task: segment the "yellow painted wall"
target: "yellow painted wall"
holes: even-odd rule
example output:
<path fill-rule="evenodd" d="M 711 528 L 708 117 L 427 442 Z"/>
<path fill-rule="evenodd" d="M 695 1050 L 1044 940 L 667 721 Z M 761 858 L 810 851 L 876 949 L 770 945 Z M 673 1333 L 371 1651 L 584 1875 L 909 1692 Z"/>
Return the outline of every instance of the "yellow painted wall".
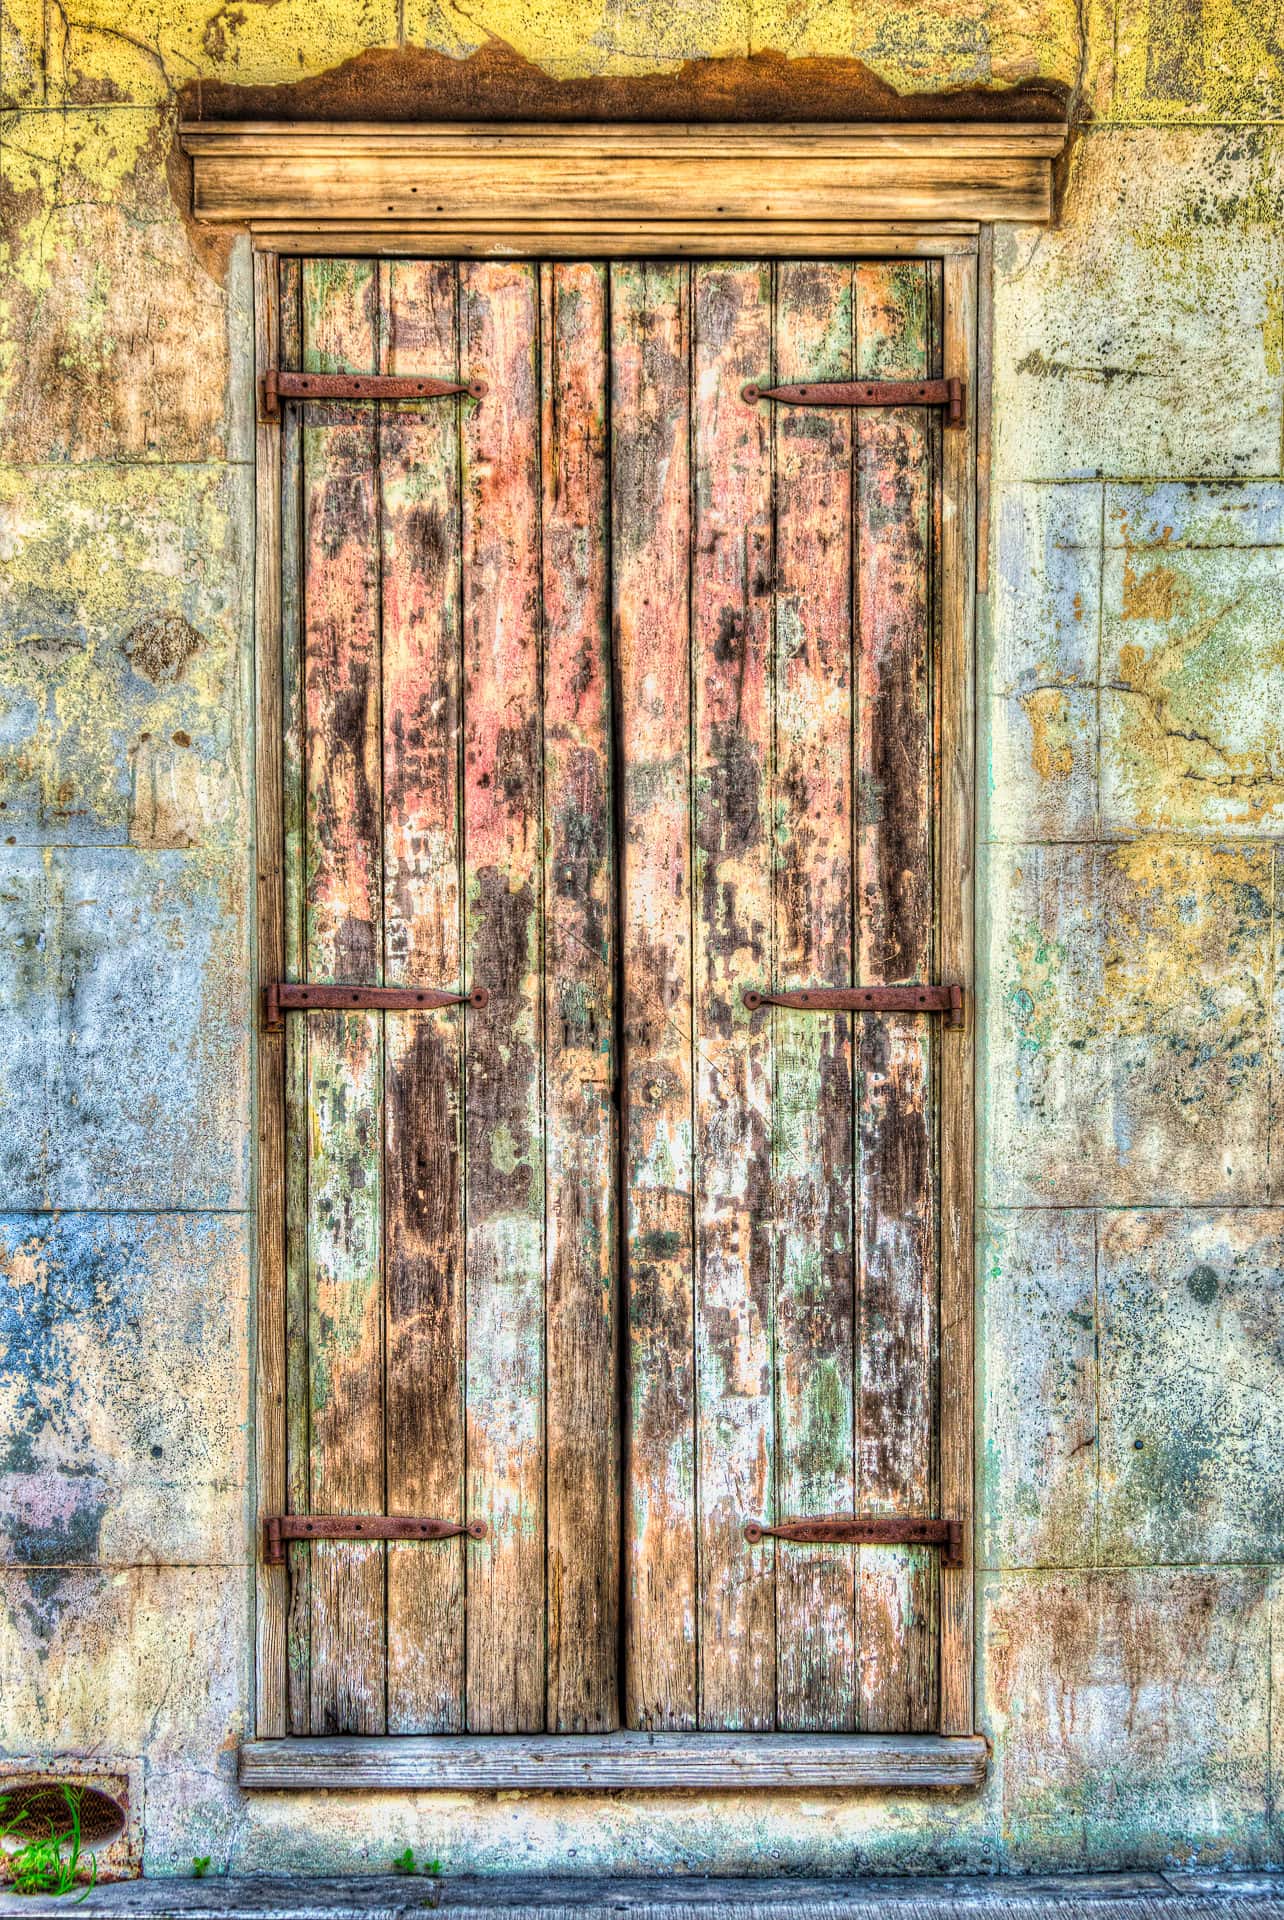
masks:
<path fill-rule="evenodd" d="M 1284 127 L 1284 19 L 1275 0 L 938 0 L 938 5 L 682 0 L 642 5 L 500 0 L 6 0 L 0 19 L 4 260 L 0 307 L 0 1331 L 0 1748 L 13 1760 L 96 1750 L 132 1772 L 150 1869 L 382 1866 L 408 1842 L 456 1869 L 851 1870 L 1278 1859 L 1269 1795 L 1284 1553 L 1280 910 L 1284 824 Z M 777 1795 L 743 1799 L 242 1799 L 234 1759 L 250 1708 L 250 651 L 252 510 L 249 257 L 187 224 L 172 129 L 184 89 L 288 85 L 397 47 L 519 75 L 699 86 L 710 62 L 829 62 L 829 81 L 915 94 L 1061 88 L 1082 123 L 1057 229 L 996 232 L 992 590 L 979 608 L 981 1065 L 978 1680 L 994 1761 L 986 1791 L 965 1802 Z"/>

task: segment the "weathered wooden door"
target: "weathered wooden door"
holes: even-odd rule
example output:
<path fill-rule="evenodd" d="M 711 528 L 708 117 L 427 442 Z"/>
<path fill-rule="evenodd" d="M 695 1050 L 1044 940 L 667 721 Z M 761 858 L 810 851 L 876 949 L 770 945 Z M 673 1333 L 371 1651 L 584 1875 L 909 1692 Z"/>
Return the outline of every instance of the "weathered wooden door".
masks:
<path fill-rule="evenodd" d="M 481 398 L 287 403 L 284 413 L 286 965 L 291 980 L 486 991 L 485 1006 L 314 1012 L 287 1020 L 288 1495 L 295 1514 L 419 1516 L 486 1531 L 428 1541 L 322 1539 L 290 1545 L 290 1719 L 295 1732 L 931 1728 L 938 1722 L 937 1559 L 934 1549 L 749 1541 L 745 1524 L 830 1514 L 936 1512 L 936 1033 L 925 1018 L 745 1007 L 744 990 L 935 979 L 933 672 L 941 424 L 927 409 L 819 410 L 746 400 L 746 382 L 931 376 L 939 363 L 939 268 L 930 261 L 591 264 L 361 261 L 281 264 L 282 361 L 313 372 L 392 373 L 485 383 Z"/>

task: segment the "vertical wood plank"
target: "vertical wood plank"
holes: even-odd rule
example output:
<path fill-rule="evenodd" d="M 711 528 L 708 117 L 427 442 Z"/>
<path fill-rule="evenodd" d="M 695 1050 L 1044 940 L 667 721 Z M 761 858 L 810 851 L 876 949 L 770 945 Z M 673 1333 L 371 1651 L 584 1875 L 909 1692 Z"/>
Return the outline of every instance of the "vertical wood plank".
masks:
<path fill-rule="evenodd" d="M 898 409 L 859 415 L 857 508 L 858 664 L 856 911 L 859 979 L 892 984 L 928 978 L 933 956 L 931 723 L 929 706 L 931 473 L 929 425 L 924 410 Z M 863 1019 L 859 1051 L 859 1340 L 858 1496 L 863 1511 L 921 1513 L 931 1508 L 935 1270 L 930 1064 L 932 1039 L 927 1023 L 906 1015 Z M 868 1730 L 916 1730 L 936 1724 L 935 1555 L 928 1550 L 863 1548 L 860 1553 L 860 1724 Z M 929 270 L 923 262 L 863 264 L 857 272 L 857 377 L 916 377 L 928 372 Z"/>
<path fill-rule="evenodd" d="M 693 1729 L 697 1723 L 696 1566 L 693 1333 L 689 590 L 689 434 L 690 269 L 680 263 L 615 264 L 611 269 L 614 624 L 622 788 L 621 902 L 625 1281 L 630 1315 L 626 1374 L 625 1687 L 627 1725 L 638 1728 Z"/>
<path fill-rule="evenodd" d="M 370 406 L 337 403 L 309 408 L 304 429 L 306 584 L 307 973 L 313 979 L 376 983 L 381 967 L 381 756 L 376 425 Z M 381 1118 L 382 1036 L 377 1015 L 308 1015 L 309 1142 L 309 1349 L 311 1368 L 311 1495 L 314 1511 L 340 1513 L 382 1510 L 384 1497 Z M 311 1720 L 313 1732 L 382 1732 L 385 1722 L 384 1555 L 378 1543 L 318 1542 L 312 1549 Z M 377 369 L 377 269 L 369 262 L 307 261 L 303 269 L 304 366 L 309 370 L 368 372 Z"/>
<path fill-rule="evenodd" d="M 777 984 L 785 989 L 852 981 L 852 415 L 781 407 L 775 414 L 777 510 L 776 705 L 778 821 L 774 910 Z M 853 1051 L 850 1019 L 775 1012 L 775 1212 L 779 1273 L 776 1314 L 777 1504 L 780 1515 L 821 1515 L 854 1510 Z M 855 1552 L 842 1548 L 777 1549 L 778 1723 L 782 1729 L 851 1730 L 856 1718 Z M 780 381 L 851 378 L 853 361 L 853 274 L 848 265 L 782 262 L 777 269 L 776 376 Z"/>
<path fill-rule="evenodd" d="M 946 464 L 961 445 L 975 474 L 974 550 L 976 595 L 988 593 L 991 537 L 991 492 L 993 401 L 993 225 L 981 226 L 975 265 L 966 260 L 944 263 L 947 367 L 951 344 L 960 349 L 972 342 L 972 357 L 968 363 L 970 371 L 958 375 L 975 395 L 975 406 L 968 409 L 967 433 L 952 435 L 945 448 Z M 959 312 L 959 300 L 968 298 L 969 273 L 974 290 L 968 315 Z M 971 598 L 964 586 L 964 604 Z"/>
<path fill-rule="evenodd" d="M 387 982 L 461 989 L 460 685 L 459 407 L 449 400 L 380 411 L 384 804 L 384 971 Z M 433 1014 L 385 1015 L 385 1069 L 387 1510 L 459 1520 L 464 1491 L 463 1377 L 464 1358 L 462 1066 L 463 1015 L 454 1008 Z M 389 1733 L 457 1732 L 464 1722 L 464 1543 L 455 1539 L 429 1544 L 392 1544 L 387 1549 Z M 384 263 L 384 371 L 453 376 L 457 365 L 455 268 L 451 262 Z"/>
<path fill-rule="evenodd" d="M 544 900 L 545 904 L 548 1622 L 547 1724 L 553 1731 L 586 1732 L 618 1727 L 619 1533 L 620 1474 L 616 1334 L 614 1062 L 614 823 L 611 739 L 607 446 L 607 275 L 604 266 L 545 263 L 541 268 L 541 354 L 545 780 Z"/>
<path fill-rule="evenodd" d="M 545 1715 L 544 1274 L 541 705 L 539 604 L 538 270 L 522 263 L 468 262 L 460 267 L 461 359 L 465 377 L 485 379 L 488 394 L 462 414 L 462 504 L 464 668 L 465 968 L 469 983 L 490 989 L 489 1008 L 466 1016 L 466 1226 L 467 1250 L 466 1450 L 467 1518 L 486 1522 L 489 1537 L 467 1550 L 467 1726 L 476 1732 L 541 1730 Z"/>
<path fill-rule="evenodd" d="M 699 1724 L 705 1728 L 763 1730 L 775 1723 L 775 1627 L 772 1547 L 747 1543 L 743 1523 L 764 1513 L 770 1498 L 773 1449 L 771 1357 L 771 1021 L 748 1014 L 739 997 L 744 986 L 771 980 L 772 685 L 771 660 L 772 489 L 770 415 L 744 401 L 740 388 L 770 370 L 772 277 L 769 264 L 694 266 L 694 392 L 692 692 L 694 820 L 693 1006 L 699 1569 Z"/>
<path fill-rule="evenodd" d="M 282 567 L 281 646 L 283 706 L 284 978 L 300 980 L 306 975 L 306 797 L 305 764 L 303 465 L 302 408 L 287 403 L 281 421 L 281 521 Z M 297 1019 L 285 1022 L 286 1504 L 290 1512 L 307 1512 L 311 1503 L 311 1394 L 308 1347 L 308 1023 Z M 288 1550 L 289 1610 L 287 1625 L 288 1719 L 291 1733 L 307 1734 L 311 1727 L 311 1547 L 293 1542 Z M 280 353 L 283 366 L 299 368 L 302 354 L 301 263 L 297 259 L 280 261 Z"/>
<path fill-rule="evenodd" d="M 963 1522 L 964 1566 L 941 1571 L 940 1731 L 951 1735 L 973 1729 L 973 1560 L 974 1413 L 973 1330 L 975 1290 L 973 1065 L 974 1014 L 970 1013 L 966 1033 L 942 1034 L 939 1078 L 941 1191 L 939 1447 L 941 1512 Z M 972 465 L 976 428 L 943 436 L 939 670 L 940 780 L 938 865 L 938 927 L 940 978 L 969 985 L 974 981 L 973 894 L 974 870 L 974 716 L 972 565 Z M 977 264 L 967 259 L 950 259 L 944 266 L 943 364 L 945 373 L 969 380 L 980 357 Z"/>
<path fill-rule="evenodd" d="M 279 423 L 260 420 L 256 428 L 255 635 L 256 952 L 258 985 L 284 977 L 283 698 L 281 644 L 281 440 Z M 285 1053 L 283 1035 L 262 1030 L 260 1002 L 256 1002 L 258 1151 L 256 1196 L 258 1235 L 255 1433 L 259 1538 L 263 1516 L 284 1511 L 286 1483 Z M 287 1684 L 288 1569 L 266 1565 L 259 1555 L 256 1566 L 256 1731 L 259 1738 L 279 1737 L 289 1731 Z M 280 291 L 276 256 L 256 254 L 254 265 L 256 375 L 280 363 Z"/>

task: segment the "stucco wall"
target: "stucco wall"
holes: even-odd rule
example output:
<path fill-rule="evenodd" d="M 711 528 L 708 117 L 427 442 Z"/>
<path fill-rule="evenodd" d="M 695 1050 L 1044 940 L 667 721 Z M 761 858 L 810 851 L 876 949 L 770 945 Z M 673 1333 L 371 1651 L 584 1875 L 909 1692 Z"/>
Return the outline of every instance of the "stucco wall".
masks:
<path fill-rule="evenodd" d="M 1284 55 L 1275 0 L 978 0 L 613 5 L 413 0 L 6 0 L 2 30 L 5 280 L 0 308 L 0 683 L 0 1523 L 0 1748 L 11 1757 L 91 1750 L 134 1769 L 150 1869 L 380 1866 L 408 1842 L 457 1869 L 649 1867 L 744 1870 L 1076 1865 L 1279 1857 L 1272 1811 L 1272 1646 L 1283 1646 L 1284 1398 L 1277 875 L 1284 818 L 1284 128 Z M 242 1800 L 233 1776 L 250 1697 L 249 1346 L 251 1318 L 249 257 L 187 227 L 171 132 L 180 88 L 292 83 L 395 46 L 541 80 L 684 84 L 716 58 L 906 93 L 1048 85 L 1085 117 L 1056 230 L 996 233 L 993 568 L 979 629 L 982 754 L 978 1677 L 995 1762 L 984 1794 L 956 1802 L 922 1798 Z"/>

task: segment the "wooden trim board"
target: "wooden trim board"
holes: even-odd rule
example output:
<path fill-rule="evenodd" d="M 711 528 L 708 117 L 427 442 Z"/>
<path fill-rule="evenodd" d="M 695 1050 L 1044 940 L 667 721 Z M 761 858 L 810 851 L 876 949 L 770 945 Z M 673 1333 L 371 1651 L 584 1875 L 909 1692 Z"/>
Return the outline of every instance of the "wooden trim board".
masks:
<path fill-rule="evenodd" d="M 939 1120 L 940 1160 L 939 1383 L 940 1512 L 964 1520 L 962 1565 L 941 1569 L 940 1654 L 940 1729 L 943 1734 L 969 1734 L 974 1724 L 973 1678 L 974 1494 L 974 1040 L 976 1015 L 973 916 L 974 819 L 973 548 L 975 519 L 976 409 L 969 406 L 967 433 L 943 433 L 942 511 L 937 664 L 940 741 L 937 825 L 938 916 L 941 981 L 966 985 L 966 1031 L 941 1034 Z M 976 321 L 977 277 L 975 259 L 944 261 L 943 372 L 974 390 L 977 358 Z"/>
<path fill-rule="evenodd" d="M 940 1322 L 944 1331 L 940 1385 L 940 1510 L 964 1518 L 966 1565 L 941 1577 L 940 1733 L 897 1736 L 645 1735 L 283 1740 L 287 1722 L 284 1646 L 288 1598 L 284 1569 L 259 1567 L 257 1598 L 257 1738 L 243 1748 L 242 1785 L 253 1788 L 456 1786 L 487 1790 L 528 1784 L 548 1790 L 771 1786 L 968 1787 L 984 1778 L 986 1745 L 973 1737 L 972 1563 L 973 1433 L 973 1042 L 970 1010 L 968 1033 L 947 1037 L 942 1053 Z M 973 745 L 972 594 L 977 447 L 974 406 L 965 431 L 943 436 L 938 706 L 941 775 L 938 842 L 941 979 L 972 982 Z M 258 428 L 258 544 L 256 571 L 258 954 L 260 979 L 281 978 L 284 947 L 281 596 L 280 426 L 264 421 Z M 284 1060 L 280 1035 L 259 1040 L 258 1496 L 262 1511 L 282 1511 L 285 1501 L 285 1429 Z M 909 226 L 904 234 L 914 251 L 944 255 L 943 372 L 975 385 L 977 360 L 977 268 L 969 240 Z M 261 252 L 255 267 L 257 371 L 280 361 L 277 256 Z M 704 252 L 703 231 L 675 219 L 666 252 Z M 883 240 L 869 251 L 897 252 Z"/>
<path fill-rule="evenodd" d="M 743 254 L 748 256 L 953 251 L 974 247 L 977 222 L 997 220 L 1046 223 L 1052 216 L 1052 168 L 1067 136 L 1062 124 L 566 126 L 283 124 L 184 123 L 180 140 L 193 162 L 193 213 L 201 221 L 250 229 L 259 244 L 279 251 L 549 255 Z"/>
<path fill-rule="evenodd" d="M 934 1735 L 613 1734 L 575 1735 L 297 1738 L 248 1741 L 240 1750 L 239 1785 L 247 1791 L 660 1791 L 750 1789 L 975 1789 L 984 1782 L 989 1751 L 983 1737 L 945 1738 Z"/>
<path fill-rule="evenodd" d="M 256 696 L 255 767 L 256 843 L 256 985 L 284 977 L 283 697 L 281 643 L 281 466 L 279 422 L 260 420 L 256 430 L 256 491 L 254 641 Z M 255 1543 L 262 1537 L 262 1516 L 284 1510 L 286 1497 L 285 1050 L 282 1032 L 270 1032 L 259 1022 L 257 1044 L 257 1238 L 255 1443 L 257 1512 Z M 256 1573 L 256 1725 L 263 1736 L 286 1732 L 286 1660 L 287 1570 L 258 1559 Z M 279 279 L 276 260 L 257 257 L 254 286 L 256 377 L 280 360 Z"/>

